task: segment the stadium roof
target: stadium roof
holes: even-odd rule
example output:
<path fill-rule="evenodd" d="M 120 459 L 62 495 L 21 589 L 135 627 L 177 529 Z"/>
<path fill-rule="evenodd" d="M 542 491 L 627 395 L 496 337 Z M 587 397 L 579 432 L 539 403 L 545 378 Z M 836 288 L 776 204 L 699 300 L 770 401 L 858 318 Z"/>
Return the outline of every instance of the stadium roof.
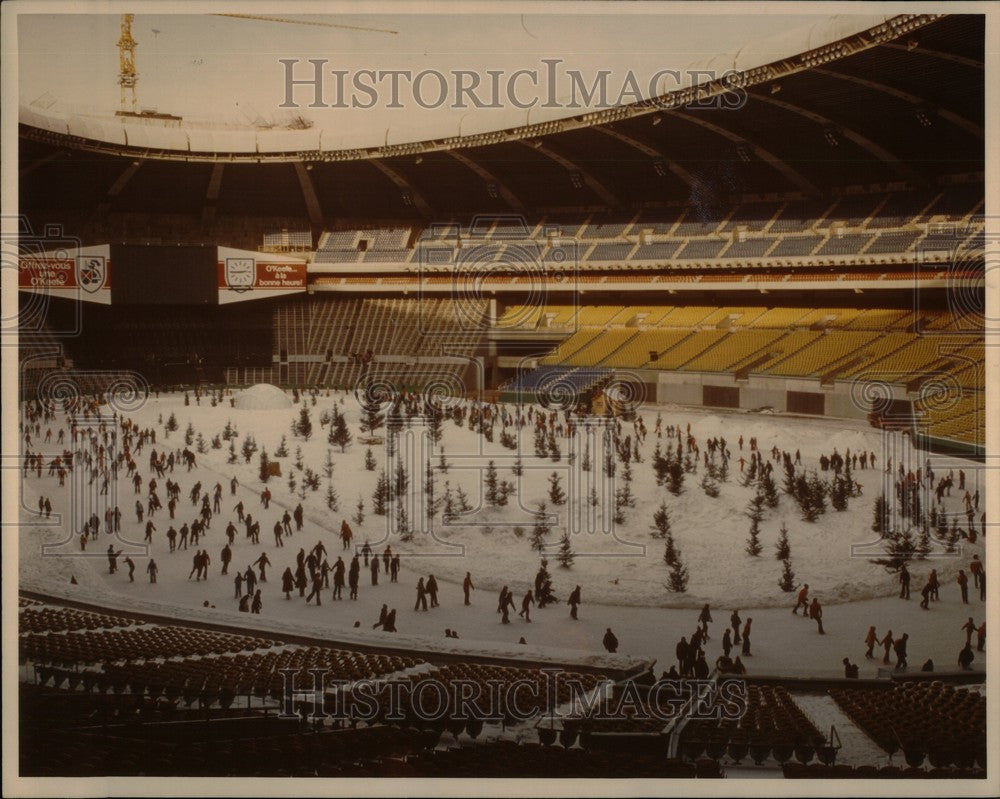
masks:
<path fill-rule="evenodd" d="M 980 175 L 984 168 L 984 18 L 980 15 L 904 15 L 850 33 L 858 18 L 827 18 L 804 31 L 778 38 L 772 52 L 754 46 L 752 61 L 737 53 L 716 63 L 716 70 L 737 69 L 729 78 L 647 100 L 564 119 L 487 132 L 351 149 L 327 149 L 315 130 L 247 132 L 241 151 L 214 152 L 218 140 L 182 127 L 168 128 L 186 146 L 161 149 L 153 145 L 155 126 L 119 125 L 119 142 L 100 141 L 102 133 L 78 117 L 55 124 L 37 112 L 21 108 L 22 177 L 22 208 L 57 208 L 68 199 L 54 196 L 71 180 L 100 199 L 141 207 L 170 186 L 169 208 L 153 206 L 150 211 L 184 213 L 200 207 L 209 191 L 220 191 L 220 212 L 227 192 L 238 192 L 234 213 L 310 217 L 315 224 L 328 217 L 430 217 L 469 209 L 492 212 L 561 208 L 610 208 L 718 197 L 779 194 L 822 195 L 854 185 L 920 185 L 957 175 Z M 222 163 L 221 187 L 209 188 Z M 316 146 L 288 149 L 307 140 Z"/>

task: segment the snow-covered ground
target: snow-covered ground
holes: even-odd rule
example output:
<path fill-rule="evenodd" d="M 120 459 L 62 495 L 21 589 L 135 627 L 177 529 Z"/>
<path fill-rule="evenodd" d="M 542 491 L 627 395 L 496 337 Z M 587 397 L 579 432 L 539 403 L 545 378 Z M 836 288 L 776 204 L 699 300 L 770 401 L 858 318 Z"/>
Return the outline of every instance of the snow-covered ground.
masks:
<path fill-rule="evenodd" d="M 108 576 L 104 554 L 111 537 L 104 535 L 81 557 L 74 489 L 46 476 L 24 481 L 20 554 L 21 586 L 66 588 L 72 575 L 86 593 L 200 610 L 206 600 L 220 616 L 252 626 L 254 617 L 236 613 L 231 576 L 266 551 L 272 563 L 264 593 L 263 618 L 300 622 L 357 635 L 356 619 L 372 641 L 393 639 L 371 627 L 383 602 L 398 609 L 398 632 L 442 641 L 446 626 L 468 639 L 513 646 L 523 635 L 529 644 L 599 652 L 605 628 L 612 627 L 625 654 L 655 658 L 666 669 L 677 639 L 694 631 L 698 608 L 710 601 L 715 618 L 707 654 L 714 661 L 724 625 L 733 607 L 753 618 L 753 655 L 746 663 L 753 673 L 839 674 L 845 654 L 861 664 L 863 674 L 875 675 L 876 663 L 865 661 L 863 639 L 868 626 L 910 633 L 911 668 L 931 656 L 940 668 L 953 668 L 964 637 L 958 629 L 970 614 L 980 623 L 985 609 L 970 584 L 971 606 L 962 606 L 953 577 L 976 554 L 985 560 L 982 545 L 963 543 L 959 554 L 913 563 L 913 600 L 896 600 L 895 577 L 868 560 L 882 551 L 877 543 L 860 556 L 856 549 L 872 542 L 872 503 L 881 490 L 887 456 L 898 462 L 904 441 L 857 423 L 647 407 L 641 413 L 649 434 L 640 448 L 642 462 L 632 464 L 634 505 L 613 534 L 580 532 L 570 537 L 577 560 L 564 570 L 548 555 L 556 594 L 562 601 L 577 583 L 584 594 L 579 623 L 570 621 L 565 603 L 533 611 L 530 625 L 512 614 L 512 624 L 503 626 L 495 612 L 497 591 L 509 584 L 517 602 L 532 584 L 540 557 L 530 544 L 534 509 L 544 500 L 554 517 L 548 543 L 556 547 L 569 511 L 586 506 L 586 490 L 575 490 L 574 480 L 602 479 L 599 454 L 592 448 L 590 473 L 566 462 L 571 442 L 561 439 L 562 459 L 535 458 L 531 425 L 522 430 L 520 480 L 511 472 L 515 453 L 494 442 L 446 419 L 442 444 L 450 470 L 440 473 L 438 449 L 431 456 L 438 496 L 461 487 L 474 509 L 484 505 L 482 483 L 486 461 L 495 460 L 499 478 L 517 485 L 507 508 L 477 510 L 446 527 L 437 513 L 432 534 L 418 530 L 410 542 L 386 531 L 386 517 L 372 513 L 372 494 L 386 453 L 372 446 L 378 469 L 367 471 L 357 402 L 352 394 L 323 394 L 310 407 L 314 433 L 308 442 L 290 433 L 302 405 L 280 410 L 237 410 L 227 401 L 213 408 L 206 397 L 187 406 L 177 394 L 151 399 L 130 415 L 139 426 L 157 429 L 156 448 L 183 448 L 188 423 L 209 442 L 231 421 L 238 431 L 237 450 L 248 433 L 272 456 L 285 435 L 290 457 L 281 458 L 282 477 L 267 482 L 274 498 L 267 512 L 259 502 L 258 453 L 248 463 L 227 464 L 228 446 L 207 450 L 190 473 L 179 465 L 171 476 L 182 488 L 175 527 L 196 517 L 187 494 L 196 479 L 208 490 L 218 482 L 225 486 L 223 508 L 203 541 L 213 558 L 208 582 L 188 580 L 194 549 L 169 554 L 165 534 L 170 522 L 165 509 L 153 517 L 157 530 L 148 553 L 133 508 L 137 497 L 122 470 L 117 497 L 123 512 L 123 529 L 114 543 L 137 561 L 136 583 L 129 583 L 124 571 Z M 761 524 L 762 555 L 756 559 L 744 553 L 749 523 L 743 512 L 755 489 L 740 485 L 739 456 L 749 457 L 749 438 L 755 437 L 767 458 L 772 447 L 801 452 L 804 468 L 817 469 L 820 453 L 875 451 L 878 468 L 853 471 L 864 490 L 843 513 L 830 509 L 813 524 L 803 521 L 793 500 L 784 494 Z M 334 602 L 326 591 L 322 607 L 306 606 L 295 592 L 289 602 L 279 590 L 281 574 L 300 550 L 323 540 L 332 562 L 342 552 L 338 535 L 342 519 L 349 519 L 359 546 L 367 539 L 378 553 L 388 544 L 403 557 L 399 584 L 391 584 L 383 573 L 376 588 L 363 568 L 359 601 Z M 703 453 L 708 438 L 723 436 L 732 454 L 730 477 L 714 500 L 699 487 L 704 467 L 685 477 L 683 494 L 676 497 L 656 484 L 652 463 L 657 413 L 666 425 L 688 426 Z M 782 565 L 773 555 L 782 521 L 787 525 L 796 582 L 807 582 L 825 608 L 826 635 L 818 636 L 815 623 L 791 615 L 792 596 L 778 588 Z M 690 576 L 687 594 L 667 592 L 662 542 L 651 535 L 654 512 L 663 501 L 669 509 L 674 537 Z M 219 577 L 223 530 L 239 500 L 261 522 L 261 545 L 250 545 L 239 527 L 229 577 Z M 329 444 L 319 416 L 337 403 L 355 440 L 343 451 Z M 302 501 L 306 525 L 278 550 L 270 530 L 283 513 Z M 959 459 L 931 458 L 938 476 L 954 468 L 957 486 L 943 502 L 949 513 L 963 510 L 956 474 L 964 467 L 974 491 L 975 465 Z M 417 578 L 432 573 L 441 585 L 441 607 L 428 612 L 412 611 Z M 925 612 L 918 607 L 920 586 L 932 566 L 942 579 L 941 600 Z M 303 465 L 321 476 L 319 490 L 299 497 L 303 474 L 294 465 L 300 447 Z M 323 467 L 330 451 L 339 510 L 328 510 Z M 409 463 L 412 500 L 420 500 L 424 455 L 418 453 Z M 548 498 L 548 478 L 555 470 L 571 499 L 555 508 Z M 36 512 L 38 495 L 51 497 L 54 513 L 51 523 L 41 523 Z M 476 587 L 470 607 L 463 606 L 460 582 L 468 570 Z M 159 583 L 150 586 L 144 574 L 150 554 L 160 566 Z M 164 440 L 163 421 L 175 413 L 180 428 Z M 145 482 L 149 479 L 147 446 L 136 459 Z M 418 435 L 400 447 L 404 458 L 420 445 Z M 364 522 L 353 521 L 359 496 L 364 504 Z M 55 454 L 58 447 L 36 443 L 32 448 Z M 913 469 L 924 465 L 924 454 L 914 452 Z M 239 479 L 236 497 L 230 495 L 229 479 Z M 776 462 L 774 477 L 781 491 L 781 464 Z M 294 494 L 288 487 L 289 473 L 298 481 Z M 986 667 L 981 653 L 974 667 Z"/>

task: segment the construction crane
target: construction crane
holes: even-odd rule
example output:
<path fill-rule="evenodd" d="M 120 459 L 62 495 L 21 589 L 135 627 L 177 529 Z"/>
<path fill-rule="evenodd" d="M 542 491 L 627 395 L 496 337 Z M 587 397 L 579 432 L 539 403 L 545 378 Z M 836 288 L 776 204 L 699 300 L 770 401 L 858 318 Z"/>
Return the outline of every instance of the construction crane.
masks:
<path fill-rule="evenodd" d="M 136 87 L 138 76 L 135 66 L 135 51 L 137 43 L 132 36 L 131 25 L 134 18 L 134 14 L 123 14 L 121 18 L 121 34 L 117 44 L 119 51 L 119 76 L 118 81 L 120 89 L 120 108 L 119 113 L 132 114 L 137 114 L 137 98 Z"/>
<path fill-rule="evenodd" d="M 134 19 L 134 14 L 121 14 L 120 37 L 117 43 L 119 51 L 119 71 L 118 82 L 120 90 L 120 101 L 119 116 L 159 116 L 172 119 L 180 119 L 171 115 L 139 114 L 137 91 L 138 74 L 136 70 L 135 53 L 137 43 L 132 35 L 131 27 Z M 365 32 L 396 35 L 398 31 L 386 29 L 338 24 L 314 20 L 306 20 L 262 15 L 240 14 L 215 14 L 219 16 L 254 21 L 274 22 L 335 28 Z"/>

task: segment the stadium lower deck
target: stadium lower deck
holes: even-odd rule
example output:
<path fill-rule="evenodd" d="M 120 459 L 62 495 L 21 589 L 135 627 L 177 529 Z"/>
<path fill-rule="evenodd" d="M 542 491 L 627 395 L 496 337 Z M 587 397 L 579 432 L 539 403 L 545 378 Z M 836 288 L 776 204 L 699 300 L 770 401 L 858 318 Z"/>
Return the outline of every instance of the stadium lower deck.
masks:
<path fill-rule="evenodd" d="M 750 772 L 793 778 L 859 777 L 980 778 L 985 776 L 985 693 L 952 674 L 871 680 L 802 680 L 787 688 L 760 675 L 743 684 L 745 712 L 735 719 L 713 718 L 717 693 L 702 712 L 690 718 L 690 705 L 664 705 L 651 669 L 599 669 L 575 663 L 562 663 L 553 678 L 553 664 L 494 662 L 428 653 L 363 650 L 320 641 L 288 640 L 246 629 L 230 630 L 86 610 L 49 599 L 21 595 L 18 613 L 22 774 L 38 776 L 263 776 L 720 777 Z M 445 692 L 448 704 L 426 713 L 413 698 L 428 680 L 444 685 L 497 686 L 502 694 L 520 683 L 521 696 L 515 702 L 454 704 L 455 692 Z M 316 669 L 342 692 L 360 680 L 372 680 L 373 711 L 353 720 L 328 687 L 320 719 L 312 689 Z M 816 703 L 832 708 L 838 723 L 822 729 Z M 394 705 L 387 684 L 404 683 Z M 285 668 L 297 693 L 286 699 Z M 682 680 L 671 686 L 671 696 L 683 695 Z M 712 674 L 716 689 L 729 678 Z"/>

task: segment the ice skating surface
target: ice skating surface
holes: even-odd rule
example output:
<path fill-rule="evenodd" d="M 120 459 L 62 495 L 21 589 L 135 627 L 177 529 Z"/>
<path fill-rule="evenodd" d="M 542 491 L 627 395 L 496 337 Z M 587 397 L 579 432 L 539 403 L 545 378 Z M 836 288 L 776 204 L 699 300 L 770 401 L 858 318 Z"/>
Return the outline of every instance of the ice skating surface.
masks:
<path fill-rule="evenodd" d="M 911 670 L 931 657 L 939 669 L 953 669 L 965 636 L 959 629 L 970 615 L 979 625 L 986 609 L 970 582 L 970 606 L 962 605 L 954 576 L 983 546 L 962 541 L 959 553 L 912 563 L 912 600 L 898 600 L 894 575 L 869 562 L 878 545 L 859 556 L 857 548 L 871 543 L 872 502 L 883 487 L 885 459 L 904 451 L 899 438 L 850 422 L 646 407 L 640 412 L 649 433 L 640 448 L 642 462 L 632 464 L 636 502 L 614 534 L 584 533 L 571 537 L 577 558 L 567 570 L 548 557 L 556 595 L 563 600 L 577 583 L 584 593 L 578 621 L 571 620 L 565 602 L 532 611 L 530 624 L 513 613 L 507 626 L 496 612 L 498 590 L 508 584 L 517 604 L 533 582 L 540 556 L 531 548 L 532 510 L 547 497 L 549 474 L 559 472 L 564 488 L 572 481 L 565 440 L 562 460 L 535 459 L 530 424 L 522 432 L 523 477 L 511 473 L 514 453 L 446 419 L 442 443 L 450 470 L 441 474 L 437 449 L 431 458 L 438 493 L 461 486 L 473 507 L 480 506 L 483 467 L 493 458 L 500 478 L 516 483 L 517 494 L 506 508 L 487 509 L 446 528 L 437 514 L 434 536 L 418 532 L 410 543 L 386 535 L 386 517 L 373 514 L 371 498 L 379 471 L 365 470 L 357 403 L 352 394 L 323 394 L 310 404 L 314 435 L 306 442 L 289 430 L 302 405 L 282 410 L 237 410 L 226 401 L 212 408 L 207 397 L 186 406 L 178 394 L 153 398 L 129 416 L 140 426 L 157 429 L 156 450 L 182 448 L 188 423 L 209 442 L 230 420 L 238 431 L 237 448 L 248 433 L 272 455 L 284 434 L 290 455 L 281 459 L 283 476 L 268 481 L 274 500 L 266 511 L 259 501 L 258 456 L 229 465 L 227 445 L 198 455 L 198 466 L 190 472 L 178 465 L 170 477 L 181 484 L 175 527 L 196 518 L 187 492 L 196 480 L 208 491 L 218 482 L 224 486 L 223 507 L 202 542 L 213 558 L 208 581 L 188 580 L 194 548 L 169 554 L 165 534 L 170 521 L 165 509 L 154 516 L 157 531 L 148 550 L 133 510 L 137 495 L 121 470 L 116 501 L 123 513 L 121 534 L 101 537 L 79 556 L 79 515 L 70 508 L 72 492 L 48 476 L 24 480 L 19 551 L 21 583 L 25 588 L 66 590 L 72 576 L 87 595 L 202 611 L 206 600 L 222 621 L 252 626 L 255 617 L 237 612 L 232 577 L 266 551 L 272 563 L 264 589 L 263 618 L 314 626 L 391 645 L 394 635 L 371 629 L 383 603 L 396 610 L 399 635 L 425 637 L 429 646 L 444 641 L 444 628 L 456 629 L 463 642 L 507 648 L 523 637 L 530 645 L 601 653 L 604 630 L 613 628 L 623 654 L 655 658 L 664 670 L 674 661 L 674 644 L 696 628 L 697 608 L 710 601 L 714 618 L 706 651 L 711 662 L 720 653 L 722 632 L 734 607 L 753 620 L 752 655 L 744 659 L 751 674 L 840 675 L 845 655 L 860 664 L 862 676 L 874 676 L 882 660 L 865 661 L 863 640 L 868 627 L 908 634 Z M 743 513 L 754 489 L 740 485 L 739 456 L 748 457 L 752 435 L 767 458 L 772 447 L 801 452 L 804 467 L 817 470 L 820 453 L 875 451 L 877 468 L 853 471 L 864 492 L 842 513 L 830 508 L 815 524 L 802 521 L 793 500 L 785 494 L 761 524 L 762 555 L 755 559 L 744 552 L 749 523 Z M 326 590 L 320 606 L 306 605 L 296 590 L 288 601 L 280 590 L 280 575 L 299 553 L 323 541 L 331 562 L 343 552 L 338 535 L 342 519 L 352 518 L 359 496 L 365 504 L 363 523 L 351 523 L 358 548 L 367 540 L 379 554 L 387 543 L 403 557 L 398 584 L 381 573 L 376 587 L 363 567 L 358 601 L 334 601 Z M 679 498 L 657 486 L 651 465 L 657 413 L 666 425 L 688 426 L 703 452 L 707 438 L 723 436 L 732 455 L 729 480 L 713 500 L 699 486 L 702 471 L 687 476 Z M 824 607 L 824 636 L 814 622 L 791 613 L 794 597 L 777 587 L 782 565 L 773 555 L 782 521 L 787 525 L 796 582 L 807 582 Z M 667 592 L 662 542 L 651 536 L 653 512 L 665 501 L 675 540 L 691 576 L 686 594 Z M 261 522 L 261 545 L 251 545 L 239 525 L 229 577 L 219 575 L 223 531 L 238 500 Z M 330 450 L 339 510 L 326 507 L 326 480 L 300 500 L 301 472 L 294 467 L 298 447 L 303 465 L 320 475 Z M 355 439 L 344 452 L 329 443 L 318 417 L 337 402 Z M 271 530 L 275 521 L 302 501 L 306 525 L 277 548 Z M 413 611 L 417 578 L 432 573 L 440 584 L 440 608 Z M 129 583 L 124 570 L 109 576 L 104 553 L 111 542 L 136 561 L 136 583 Z M 930 568 L 938 568 L 942 597 L 926 611 L 919 608 L 919 591 Z M 957 458 L 930 457 L 937 476 L 963 468 L 973 481 L 975 465 Z M 548 510 L 562 513 L 546 541 L 556 546 L 567 513 L 578 502 L 571 488 L 569 504 Z M 48 524 L 36 514 L 39 494 L 52 498 L 54 514 Z M 964 509 L 957 480 L 943 508 L 956 513 Z M 464 606 L 460 580 L 468 570 L 475 585 L 470 606 Z M 151 555 L 161 567 L 157 584 L 149 585 L 144 568 Z M 180 428 L 165 440 L 161 421 L 175 413 Z M 146 484 L 148 480 L 148 446 L 135 458 Z M 378 446 L 372 449 L 380 468 L 387 458 Z M 985 670 L 985 654 L 978 653 L 974 669 Z M 32 449 L 55 453 L 62 448 L 36 444 Z M 299 484 L 293 494 L 286 483 L 291 472 Z M 411 471 L 410 490 L 419 494 L 419 481 Z M 235 497 L 230 494 L 229 479 L 241 481 Z M 917 453 L 913 468 L 924 465 L 925 454 Z M 780 463 L 775 463 L 775 480 L 781 486 Z M 600 458 L 591 453 L 595 471 L 600 472 Z"/>

